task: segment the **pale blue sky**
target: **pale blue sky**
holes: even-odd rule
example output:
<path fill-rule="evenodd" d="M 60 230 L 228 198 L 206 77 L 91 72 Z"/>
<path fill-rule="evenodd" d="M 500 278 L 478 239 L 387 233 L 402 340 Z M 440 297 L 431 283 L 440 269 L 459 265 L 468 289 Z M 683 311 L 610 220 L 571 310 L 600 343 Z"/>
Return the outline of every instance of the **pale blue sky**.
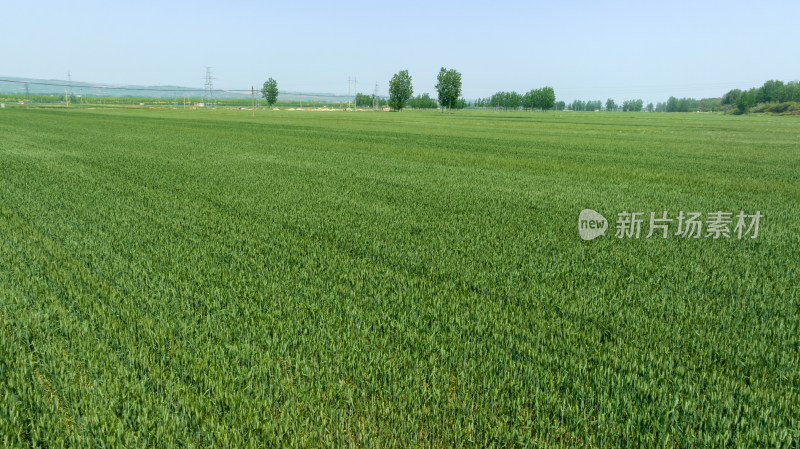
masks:
<path fill-rule="evenodd" d="M 73 80 L 119 84 L 178 85 L 202 88 L 205 66 L 212 66 L 216 88 L 245 88 L 262 83 L 269 75 L 278 80 L 281 91 L 346 93 L 348 77 L 359 79 L 359 91 L 372 91 L 377 80 L 380 93 L 387 93 L 389 79 L 398 70 L 409 69 L 416 93 L 434 93 L 435 77 L 441 66 L 458 69 L 463 75 L 463 94 L 468 98 L 484 97 L 500 90 L 525 91 L 547 85 L 554 87 L 559 100 L 598 99 L 661 101 L 671 95 L 696 97 L 719 96 L 730 89 L 758 86 L 768 79 L 800 80 L 800 53 L 797 36 L 800 1 L 731 1 L 609 1 L 475 2 L 465 1 L 321 2 L 175 1 L 9 1 L 0 4 L 0 76 L 64 79 L 70 70 Z"/>

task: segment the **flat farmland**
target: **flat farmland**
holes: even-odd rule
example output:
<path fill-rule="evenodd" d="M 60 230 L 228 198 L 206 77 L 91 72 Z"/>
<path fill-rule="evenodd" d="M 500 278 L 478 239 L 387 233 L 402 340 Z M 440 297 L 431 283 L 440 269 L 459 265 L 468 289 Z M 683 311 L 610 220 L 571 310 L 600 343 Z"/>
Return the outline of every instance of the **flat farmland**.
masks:
<path fill-rule="evenodd" d="M 286 111 L 235 111 L 28 109 L 10 107 L 0 111 L 0 440 L 3 446 L 261 447 L 798 447 L 800 434 L 800 121 L 790 117 L 725 116 L 716 114 L 423 112 L 369 113 Z M 731 222 L 729 236 L 677 236 L 677 216 L 682 212 L 761 214 L 758 233 L 738 238 Z M 606 234 L 588 242 L 579 237 L 578 217 L 583 208 L 597 211 L 609 220 Z M 643 213 L 640 237 L 614 235 L 620 213 Z M 667 238 L 648 234 L 651 212 L 673 219 Z"/>

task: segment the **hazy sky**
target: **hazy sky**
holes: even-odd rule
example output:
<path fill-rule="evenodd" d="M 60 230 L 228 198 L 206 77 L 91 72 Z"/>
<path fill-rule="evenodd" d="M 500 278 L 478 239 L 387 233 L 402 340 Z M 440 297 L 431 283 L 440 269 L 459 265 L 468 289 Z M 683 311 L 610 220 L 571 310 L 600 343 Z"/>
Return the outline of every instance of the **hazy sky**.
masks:
<path fill-rule="evenodd" d="M 0 3 L 0 76 L 65 79 L 69 70 L 76 81 L 121 84 L 174 85 L 203 88 L 205 67 L 210 65 L 218 88 L 247 89 L 273 76 L 282 91 L 347 93 L 349 76 L 357 78 L 360 92 L 372 92 L 377 81 L 380 94 L 388 92 L 388 81 L 398 70 L 409 69 L 416 93 L 434 93 L 435 78 L 441 66 L 462 72 L 463 94 L 468 98 L 484 97 L 501 90 L 525 91 L 547 85 L 554 87 L 558 99 L 639 99 L 656 102 L 673 95 L 697 97 L 720 96 L 729 89 L 756 87 L 769 79 L 800 80 L 800 45 L 796 36 L 800 19 L 800 1 L 566 1 L 529 2 L 409 1 L 376 2 L 244 1 L 14 1 Z"/>

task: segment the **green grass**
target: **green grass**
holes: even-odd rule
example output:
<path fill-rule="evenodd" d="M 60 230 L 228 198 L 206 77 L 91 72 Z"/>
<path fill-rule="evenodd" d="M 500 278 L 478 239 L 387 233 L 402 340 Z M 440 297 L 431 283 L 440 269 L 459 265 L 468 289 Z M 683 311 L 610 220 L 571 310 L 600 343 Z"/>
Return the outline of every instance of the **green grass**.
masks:
<path fill-rule="evenodd" d="M 800 443 L 800 121 L 789 118 L 688 114 L 429 112 L 365 113 L 261 112 L 254 120 L 247 111 L 45 110 L 15 108 L 0 111 L 0 442 L 4 446 L 253 447 L 798 447 Z M 761 211 L 760 236 L 755 239 L 616 239 L 613 228 L 617 212 Z M 608 235 L 587 243 L 578 237 L 577 216 L 583 208 L 595 209 L 611 220 Z"/>

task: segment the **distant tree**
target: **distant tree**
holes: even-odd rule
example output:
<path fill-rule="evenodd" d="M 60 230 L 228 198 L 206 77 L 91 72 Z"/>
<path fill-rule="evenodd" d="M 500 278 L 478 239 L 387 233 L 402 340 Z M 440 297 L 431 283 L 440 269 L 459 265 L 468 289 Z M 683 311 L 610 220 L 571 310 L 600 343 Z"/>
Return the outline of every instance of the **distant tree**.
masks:
<path fill-rule="evenodd" d="M 445 107 L 451 110 L 453 104 L 457 101 L 461 94 L 462 82 L 460 73 L 453 69 L 446 69 L 442 67 L 437 77 L 436 89 L 438 93 L 438 100 L 443 111 Z"/>
<path fill-rule="evenodd" d="M 389 104 L 394 111 L 401 111 L 406 105 L 413 92 L 412 79 L 407 70 L 402 70 L 393 76 L 389 83 L 390 85 L 389 91 L 390 95 Z"/>
<path fill-rule="evenodd" d="M 586 102 L 579 100 L 575 100 L 572 102 L 571 109 L 574 111 L 586 111 L 587 109 L 587 102 Z"/>
<path fill-rule="evenodd" d="M 636 112 L 640 112 L 643 106 L 643 102 L 640 98 L 636 100 L 628 100 L 624 101 L 622 107 L 623 111 Z"/>
<path fill-rule="evenodd" d="M 787 83 L 777 80 L 768 80 L 760 88 L 753 88 L 746 90 L 734 89 L 729 91 L 723 95 L 720 102 L 722 106 L 732 106 L 735 113 L 744 113 L 748 112 L 750 108 L 759 104 L 800 102 L 800 82 L 796 81 L 791 81 Z M 707 98 L 702 101 L 704 109 L 706 106 Z M 777 108 L 768 108 L 774 110 Z"/>
<path fill-rule="evenodd" d="M 516 110 L 524 105 L 525 97 L 515 92 L 496 92 L 491 98 L 490 102 L 493 106 L 507 110 Z"/>
<path fill-rule="evenodd" d="M 546 86 L 539 90 L 539 101 L 537 107 L 542 110 L 548 110 L 553 109 L 556 99 L 555 93 L 553 87 Z"/>
<path fill-rule="evenodd" d="M 652 102 L 649 102 L 646 108 L 647 112 L 654 112 L 654 106 Z"/>
<path fill-rule="evenodd" d="M 680 98 L 680 99 L 670 96 L 666 103 L 666 112 L 686 112 L 695 111 L 700 108 L 700 103 L 698 100 L 691 98 Z"/>
<path fill-rule="evenodd" d="M 666 103 L 666 106 L 665 111 L 668 112 L 678 112 L 678 100 L 675 96 L 670 96 Z"/>
<path fill-rule="evenodd" d="M 792 81 L 786 84 L 786 96 L 788 101 L 800 102 L 800 82 L 796 81 Z"/>
<path fill-rule="evenodd" d="M 749 107 L 746 94 L 742 94 L 736 99 L 735 106 L 736 107 L 735 112 L 737 114 L 743 114 L 748 112 Z"/>
<path fill-rule="evenodd" d="M 735 105 L 737 100 L 742 93 L 742 90 L 738 89 L 732 89 L 723 95 L 721 103 L 723 105 Z"/>
<path fill-rule="evenodd" d="M 373 98 L 372 96 L 360 93 L 357 93 L 355 103 L 356 101 L 356 107 L 372 107 L 373 103 Z"/>
<path fill-rule="evenodd" d="M 777 80 L 768 80 L 757 91 L 755 99 L 755 103 L 763 103 L 787 101 L 784 97 L 784 82 Z"/>
<path fill-rule="evenodd" d="M 566 105 L 564 101 L 557 101 L 555 104 L 555 109 L 558 111 L 562 111 L 565 109 Z"/>
<path fill-rule="evenodd" d="M 408 103 L 409 107 L 416 109 L 434 109 L 438 108 L 438 105 L 434 99 L 430 97 L 429 93 L 423 93 L 422 95 L 418 95 L 410 99 Z"/>
<path fill-rule="evenodd" d="M 699 109 L 706 112 L 712 112 L 721 108 L 721 98 L 704 98 L 699 101 Z"/>
<path fill-rule="evenodd" d="M 493 94 L 490 99 L 490 105 L 496 109 L 505 108 L 505 92 L 498 92 L 494 94 Z"/>
<path fill-rule="evenodd" d="M 278 96 L 278 89 L 276 80 L 270 77 L 267 81 L 265 81 L 261 90 L 262 96 L 271 107 L 277 100 Z"/>
<path fill-rule="evenodd" d="M 743 114 L 749 112 L 749 109 L 756 104 L 757 93 L 757 89 L 754 88 L 742 93 L 737 99 L 735 105 L 735 114 Z"/>
<path fill-rule="evenodd" d="M 489 98 L 477 98 L 472 104 L 476 107 L 483 107 L 483 108 L 492 106 L 491 105 L 491 99 Z"/>
<path fill-rule="evenodd" d="M 610 98 L 606 100 L 606 109 L 607 111 L 611 111 L 616 110 L 617 106 L 614 100 Z"/>
<path fill-rule="evenodd" d="M 537 104 L 540 94 L 540 89 L 532 89 L 523 95 L 522 101 L 522 105 L 523 109 L 528 109 L 532 110 L 536 108 Z"/>
<path fill-rule="evenodd" d="M 594 101 L 588 101 L 574 100 L 571 105 L 571 109 L 575 111 L 591 111 L 600 110 L 602 107 L 602 101 L 598 100 Z"/>
<path fill-rule="evenodd" d="M 519 109 L 522 104 L 522 95 L 516 92 L 512 91 L 506 93 L 505 100 L 505 107 L 508 111 L 508 109 L 515 110 Z"/>

